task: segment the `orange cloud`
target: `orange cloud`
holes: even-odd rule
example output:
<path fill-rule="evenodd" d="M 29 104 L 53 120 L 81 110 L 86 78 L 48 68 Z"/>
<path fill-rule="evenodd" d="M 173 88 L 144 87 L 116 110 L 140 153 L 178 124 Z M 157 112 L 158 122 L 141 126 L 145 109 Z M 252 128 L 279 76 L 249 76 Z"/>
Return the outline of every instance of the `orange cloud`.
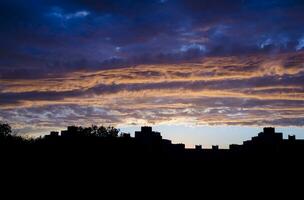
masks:
<path fill-rule="evenodd" d="M 207 57 L 196 63 L 147 65 L 141 65 L 125 68 L 94 71 L 79 71 L 56 78 L 47 78 L 32 80 L 0 80 L 0 106 L 0 117 L 4 118 L 8 115 L 12 116 L 10 120 L 25 125 L 29 121 L 43 127 L 55 124 L 56 114 L 50 110 L 57 107 L 64 108 L 60 118 L 64 122 L 75 121 L 84 123 L 93 122 L 98 122 L 122 124 L 147 123 L 159 124 L 164 123 L 224 124 L 241 125 L 266 124 L 303 125 L 300 121 L 304 118 L 304 91 L 303 82 L 304 78 L 303 53 L 277 55 L 272 57 L 259 55 L 255 55 L 244 57 Z M 87 114 L 85 109 L 91 109 L 93 114 Z"/>

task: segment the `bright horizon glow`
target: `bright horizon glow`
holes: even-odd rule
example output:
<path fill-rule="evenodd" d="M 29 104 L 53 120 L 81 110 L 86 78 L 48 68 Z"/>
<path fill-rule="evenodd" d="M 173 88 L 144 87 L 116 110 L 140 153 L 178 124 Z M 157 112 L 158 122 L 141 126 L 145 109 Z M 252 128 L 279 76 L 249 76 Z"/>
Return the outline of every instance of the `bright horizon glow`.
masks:
<path fill-rule="evenodd" d="M 229 144 L 241 144 L 245 141 L 251 139 L 251 137 L 256 136 L 263 131 L 264 126 L 215 126 L 193 125 L 185 124 L 171 125 L 167 125 L 164 124 L 160 125 L 146 125 L 152 127 L 153 131 L 160 132 L 163 138 L 171 140 L 175 144 L 181 143 L 185 144 L 186 148 L 193 148 L 197 145 L 202 145 L 203 148 L 210 148 L 214 145 L 219 145 L 219 147 L 225 149 L 229 148 Z M 288 135 L 295 135 L 297 139 L 304 139 L 304 127 L 299 127 L 290 126 L 288 127 L 275 127 L 276 132 L 282 132 L 284 138 L 288 138 Z M 26 136 L 31 137 L 37 137 L 46 135 L 50 133 L 50 131 L 61 131 L 66 129 L 68 127 L 57 127 L 59 128 L 47 129 L 38 129 L 30 134 L 25 134 Z M 134 136 L 134 132 L 140 130 L 142 126 L 136 125 L 124 125 L 122 124 L 114 127 L 120 129 L 120 133 L 130 133 L 133 138 Z M 20 133 L 18 129 L 15 133 Z M 23 133 L 19 134 L 23 136 Z"/>
<path fill-rule="evenodd" d="M 200 126 L 178 125 L 156 125 L 151 127 L 154 129 L 152 130 L 160 132 L 164 139 L 170 139 L 174 143 L 184 143 L 187 148 L 194 148 L 195 145 L 201 144 L 205 148 L 211 148 L 212 145 L 219 145 L 220 148 L 229 148 L 229 144 L 242 144 L 243 141 L 252 139 L 250 138 L 258 134 L 258 133 L 263 131 L 263 127 L 256 127 L 234 126 Z M 275 132 L 282 132 L 285 139 L 290 135 L 296 135 L 296 139 L 304 139 L 304 128 L 298 127 L 278 127 Z M 140 126 L 128 126 L 120 128 L 121 132 L 131 133 L 132 136 L 134 136 L 134 131 L 140 130 Z"/>

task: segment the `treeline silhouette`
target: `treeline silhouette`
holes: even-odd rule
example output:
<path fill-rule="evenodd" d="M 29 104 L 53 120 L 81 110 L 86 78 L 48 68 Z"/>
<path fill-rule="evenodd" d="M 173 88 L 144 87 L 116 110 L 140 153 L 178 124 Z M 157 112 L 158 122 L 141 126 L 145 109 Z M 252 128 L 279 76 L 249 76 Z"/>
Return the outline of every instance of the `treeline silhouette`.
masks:
<path fill-rule="evenodd" d="M 53 131 L 48 135 L 43 136 L 36 138 L 26 138 L 12 134 L 12 129 L 9 124 L 2 123 L 0 126 L 0 143 L 2 150 L 6 152 L 9 157 L 21 155 L 25 158 L 35 157 L 53 159 L 60 159 L 63 157 L 67 157 L 71 159 L 74 157 L 81 158 L 86 160 L 89 158 L 94 162 L 101 160 L 107 161 L 111 160 L 120 161 L 144 161 L 169 159 L 169 150 L 172 156 L 173 154 L 173 150 L 178 150 L 177 145 L 173 145 L 167 140 L 162 140 L 159 132 L 156 138 L 153 132 L 143 133 L 145 137 L 138 136 L 135 138 L 127 133 L 120 133 L 120 130 L 111 126 L 108 127 L 92 125 L 91 127 L 70 126 L 65 130 L 61 131 L 61 133 Z M 179 156 L 183 156 L 181 153 Z"/>
<path fill-rule="evenodd" d="M 2 172 L 10 177 L 27 177 L 23 180 L 29 180 L 34 177 L 39 179 L 56 181 L 65 179 L 69 185 L 82 179 L 88 181 L 92 179 L 99 181 L 103 180 L 103 185 L 116 184 L 118 180 L 124 184 L 130 184 L 128 180 L 134 180 L 138 183 L 149 183 L 153 180 L 165 184 L 180 184 L 183 179 L 186 183 L 195 179 L 209 181 L 216 185 L 218 180 L 236 182 L 240 185 L 266 177 L 271 178 L 272 182 L 288 177 L 294 178 L 296 174 L 289 173 L 303 170 L 304 148 L 304 140 L 297 140 L 293 135 L 284 140 L 282 133 L 276 133 L 274 128 L 267 127 L 256 136 L 240 145 L 231 144 L 229 149 L 220 149 L 217 145 L 208 150 L 199 145 L 192 149 L 186 148 L 184 144 L 174 144 L 169 140 L 163 139 L 160 133 L 152 130 L 152 127 L 142 127 L 140 131 L 136 131 L 133 138 L 129 133 L 122 133 L 115 127 L 94 126 L 89 127 L 71 126 L 60 132 L 53 131 L 47 135 L 36 138 L 26 138 L 16 135 L 9 124 L 0 123 L 0 153 Z"/>
<path fill-rule="evenodd" d="M 304 155 L 304 140 L 298 140 L 293 136 L 288 136 L 288 139 L 283 139 L 282 133 L 276 133 L 274 128 L 267 127 L 255 137 L 250 140 L 246 141 L 241 145 L 232 144 L 229 149 L 221 149 L 215 145 L 210 149 L 205 149 L 200 145 L 196 145 L 194 149 L 187 149 L 184 144 L 174 144 L 169 140 L 162 138 L 161 133 L 152 131 L 152 127 L 142 127 L 140 131 L 135 131 L 135 137 L 131 137 L 130 133 L 120 133 L 120 130 L 111 126 L 107 127 L 92 125 L 91 127 L 71 126 L 60 132 L 52 131 L 50 134 L 36 138 L 25 138 L 14 134 L 10 125 L 6 123 L 0 123 L 0 145 L 3 153 L 5 151 L 10 154 L 17 153 L 16 155 L 24 154 L 24 157 L 34 156 L 38 154 L 42 157 L 45 156 L 59 158 L 63 155 L 70 158 L 75 157 L 79 157 L 85 154 L 85 158 L 92 157 L 97 160 L 100 159 L 146 161 L 164 161 L 203 162 L 206 164 L 217 162 L 260 161 L 258 160 L 268 161 L 298 161 L 302 159 Z"/>
<path fill-rule="evenodd" d="M 69 128 L 70 139 L 80 138 L 96 138 L 94 139 L 103 138 L 111 138 L 124 137 L 124 132 L 120 135 L 118 135 L 120 130 L 115 128 L 115 127 L 110 126 L 108 127 L 92 125 L 91 127 L 71 126 Z M 50 135 L 46 135 L 42 137 L 41 136 L 37 138 L 25 138 L 16 134 L 13 134 L 13 131 L 11 127 L 8 123 L 0 123 L 0 139 L 1 145 L 27 144 L 37 144 L 43 142 L 49 142 L 54 141 L 50 138 L 54 138 L 53 139 L 57 136 L 59 136 L 59 133 L 54 131 L 51 132 Z M 64 130 L 62 133 L 65 134 Z"/>

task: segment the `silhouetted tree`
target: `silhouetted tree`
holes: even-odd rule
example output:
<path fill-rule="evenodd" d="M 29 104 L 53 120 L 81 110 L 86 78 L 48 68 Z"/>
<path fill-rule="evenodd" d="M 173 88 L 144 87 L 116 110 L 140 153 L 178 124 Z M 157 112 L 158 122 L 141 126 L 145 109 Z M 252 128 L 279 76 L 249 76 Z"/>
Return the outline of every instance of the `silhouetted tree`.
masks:
<path fill-rule="evenodd" d="M 1 123 L 0 121 L 0 137 L 7 137 L 11 135 L 12 131 L 11 126 L 7 123 Z"/>
<path fill-rule="evenodd" d="M 92 125 L 91 128 L 91 134 L 95 135 L 99 137 L 118 137 L 118 134 L 120 130 L 116 128 L 111 126 L 107 127 L 101 126 Z"/>
<path fill-rule="evenodd" d="M 94 135 L 92 130 L 94 130 L 90 127 L 86 127 L 82 129 L 81 133 L 86 136 L 93 136 Z"/>
<path fill-rule="evenodd" d="M 98 127 L 97 131 L 97 135 L 100 137 L 106 137 L 107 133 L 107 129 L 103 126 L 99 126 L 101 127 Z"/>
<path fill-rule="evenodd" d="M 108 127 L 92 125 L 91 127 L 73 126 L 71 126 L 69 127 L 71 134 L 81 136 L 91 136 L 109 138 L 113 138 L 118 137 L 118 134 L 120 130 L 114 127 L 110 126 Z"/>
<path fill-rule="evenodd" d="M 110 126 L 108 127 L 107 128 L 107 137 L 118 137 L 118 134 L 120 130 L 115 128 L 115 127 Z"/>
<path fill-rule="evenodd" d="M 91 134 L 95 136 L 98 136 L 98 126 L 94 125 L 92 125 L 91 128 Z"/>

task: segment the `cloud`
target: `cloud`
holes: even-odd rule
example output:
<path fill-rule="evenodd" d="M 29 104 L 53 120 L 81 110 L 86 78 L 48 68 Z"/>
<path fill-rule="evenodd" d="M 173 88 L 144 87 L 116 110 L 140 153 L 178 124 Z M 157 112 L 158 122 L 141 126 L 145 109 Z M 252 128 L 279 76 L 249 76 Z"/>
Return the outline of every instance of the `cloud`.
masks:
<path fill-rule="evenodd" d="M 73 13 L 66 13 L 59 8 L 53 8 L 51 12 L 47 15 L 54 17 L 64 20 L 69 20 L 74 19 L 88 17 L 86 16 L 90 15 L 90 12 L 86 11 L 87 10 L 77 11 Z"/>
<path fill-rule="evenodd" d="M 48 1 L 38 2 L 30 0 L 26 2 L 3 0 L 1 4 L 1 25 L 0 38 L 3 49 L 0 54 L 0 73 L 1 77 L 13 76 L 13 74 L 35 77 L 64 73 L 68 71 L 77 71 L 81 68 L 94 69 L 98 66 L 100 68 L 112 68 L 110 61 L 114 58 L 122 61 L 119 66 L 144 64 L 175 63 L 195 61 L 206 56 L 236 56 L 260 53 L 269 54 L 291 52 L 301 49 L 301 37 L 304 31 L 303 27 L 303 3 L 299 1 L 272 1 L 268 3 L 252 1 L 244 1 L 238 0 L 233 2 L 222 0 L 215 3 L 208 1 L 184 0 L 160 2 L 161 1 L 131 1 L 126 0 L 116 1 L 90 1 L 78 0 Z M 85 59 L 86 63 L 75 65 L 68 65 L 75 62 Z"/>
<path fill-rule="evenodd" d="M 202 45 L 194 43 L 193 44 L 187 45 L 183 45 L 180 49 L 180 51 L 185 52 L 186 52 L 192 49 L 198 49 L 200 51 L 206 51 L 206 47 Z"/>
<path fill-rule="evenodd" d="M 1 117 L 19 125 L 18 127 L 28 127 L 28 124 L 35 124 L 39 129 L 73 123 L 82 124 L 92 123 L 117 124 L 135 124 L 139 123 L 158 124 L 182 123 L 212 125 L 278 125 L 285 126 L 289 125 L 302 126 L 301 120 L 304 115 L 304 89 L 303 52 L 280 54 L 272 57 L 261 55 L 242 57 L 231 56 L 227 57 L 207 57 L 198 62 L 192 63 L 176 64 L 140 65 L 122 68 L 92 71 L 79 71 L 62 76 L 37 79 L 2 79 L 0 91 Z"/>
<path fill-rule="evenodd" d="M 0 119 L 6 118 L 22 130 L 33 130 L 32 124 L 42 130 L 64 122 L 68 123 L 94 121 L 99 119 L 104 123 L 126 124 L 143 122 L 154 123 L 236 124 L 241 125 L 263 124 L 302 125 L 303 111 L 303 85 L 304 79 L 303 42 L 304 24 L 303 1 L 297 0 L 286 1 L 282 0 L 273 1 L 239 0 L 232 1 L 182 0 L 173 1 L 145 0 L 120 0 L 116 1 L 108 0 L 101 1 L 73 0 L 34 1 L 2 0 L 0 4 L 0 42 L 2 46 L 0 53 Z M 82 116 L 88 116 L 86 121 Z"/>
<path fill-rule="evenodd" d="M 299 38 L 298 45 L 296 47 L 297 52 L 298 51 L 304 48 L 304 38 L 303 36 L 300 40 Z"/>

